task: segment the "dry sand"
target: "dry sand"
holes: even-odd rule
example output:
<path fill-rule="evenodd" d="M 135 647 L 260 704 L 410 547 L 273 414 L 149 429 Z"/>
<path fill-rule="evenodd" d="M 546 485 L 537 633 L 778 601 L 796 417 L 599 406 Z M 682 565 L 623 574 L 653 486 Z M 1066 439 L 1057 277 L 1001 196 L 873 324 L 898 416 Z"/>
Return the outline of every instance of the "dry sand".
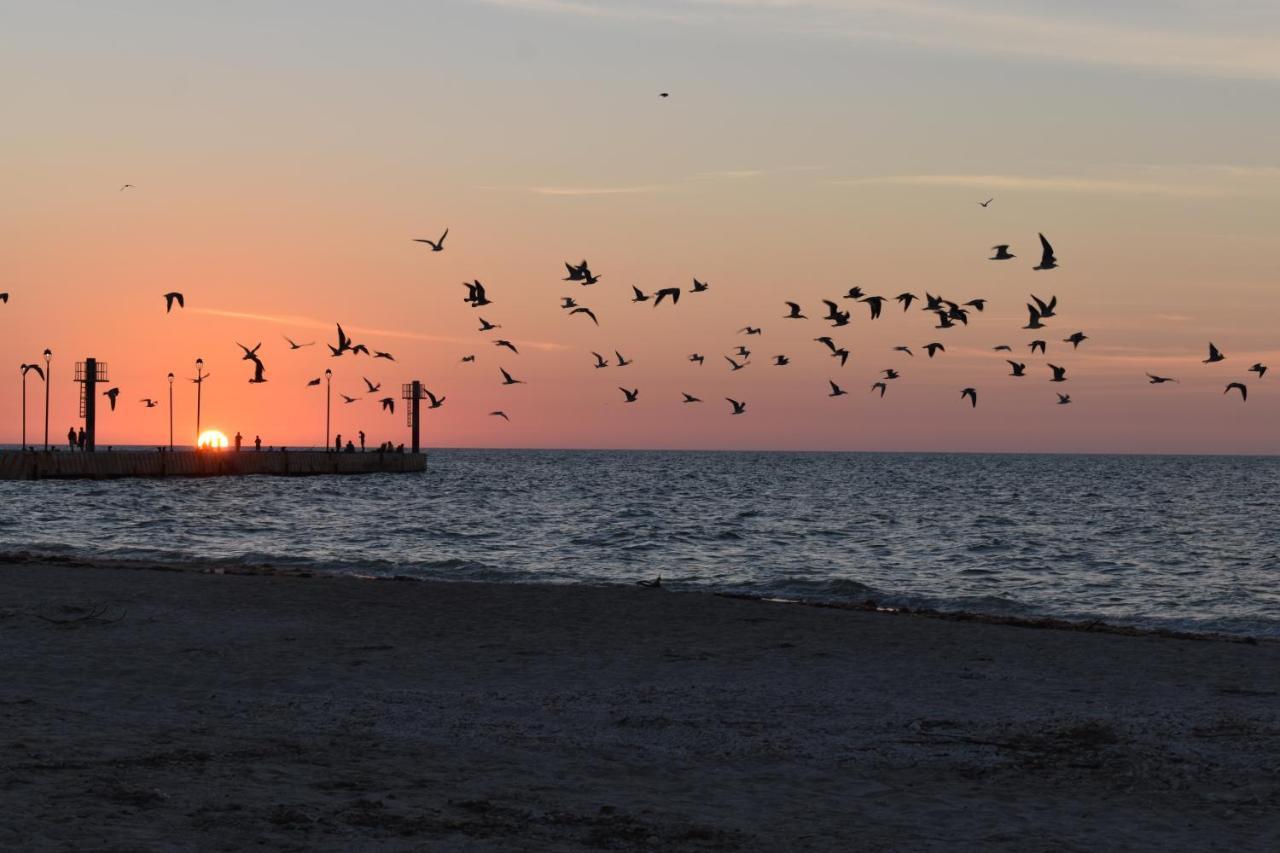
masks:
<path fill-rule="evenodd" d="M 1119 636 L 954 622 L 638 589 L 455 584 L 205 574 L 9 562 L 0 566 L 0 848 L 144 851 L 276 849 L 336 851 L 825 850 L 1280 850 L 1280 645 Z"/>

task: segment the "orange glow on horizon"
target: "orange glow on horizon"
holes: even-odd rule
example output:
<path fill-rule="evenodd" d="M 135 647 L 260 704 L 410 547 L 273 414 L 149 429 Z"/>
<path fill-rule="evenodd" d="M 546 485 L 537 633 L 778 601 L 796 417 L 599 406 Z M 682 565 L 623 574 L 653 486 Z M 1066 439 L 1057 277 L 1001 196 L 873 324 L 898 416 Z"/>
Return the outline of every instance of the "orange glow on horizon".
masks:
<path fill-rule="evenodd" d="M 228 447 L 229 443 L 227 436 L 219 430 L 206 430 L 198 436 L 197 449 L 224 449 Z"/>

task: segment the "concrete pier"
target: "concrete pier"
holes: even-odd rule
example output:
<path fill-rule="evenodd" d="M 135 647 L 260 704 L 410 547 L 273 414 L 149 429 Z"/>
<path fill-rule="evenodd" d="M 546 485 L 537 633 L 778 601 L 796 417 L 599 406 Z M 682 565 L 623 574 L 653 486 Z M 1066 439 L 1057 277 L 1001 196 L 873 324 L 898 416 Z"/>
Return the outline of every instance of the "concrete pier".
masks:
<path fill-rule="evenodd" d="M 296 476 L 379 473 L 421 473 L 426 469 L 426 454 L 385 452 L 337 453 L 311 450 L 243 451 L 222 450 L 148 451 L 99 451 L 91 454 L 45 451 L 0 451 L 0 480 L 77 479 L 112 479 L 116 478 L 182 476 L 187 477 L 257 475 Z"/>

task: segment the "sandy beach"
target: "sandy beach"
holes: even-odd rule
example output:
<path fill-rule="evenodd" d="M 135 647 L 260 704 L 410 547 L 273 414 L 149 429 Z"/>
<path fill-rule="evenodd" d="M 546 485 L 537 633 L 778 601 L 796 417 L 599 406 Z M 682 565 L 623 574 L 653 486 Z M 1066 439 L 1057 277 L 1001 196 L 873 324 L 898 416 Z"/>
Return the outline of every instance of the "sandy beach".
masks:
<path fill-rule="evenodd" d="M 811 607 L 637 588 L 455 584 L 205 573 L 12 561 L 0 565 L 0 849 L 141 851 L 266 849 L 336 851 L 827 850 L 1280 850 L 1280 645 L 1047 630 Z"/>

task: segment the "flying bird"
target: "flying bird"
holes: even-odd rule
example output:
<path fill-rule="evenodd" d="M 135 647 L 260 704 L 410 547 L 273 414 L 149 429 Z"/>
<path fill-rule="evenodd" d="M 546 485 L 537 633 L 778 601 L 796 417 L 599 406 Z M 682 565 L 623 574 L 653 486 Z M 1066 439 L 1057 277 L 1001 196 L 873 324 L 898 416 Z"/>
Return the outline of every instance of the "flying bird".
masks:
<path fill-rule="evenodd" d="M 980 312 L 984 311 L 985 305 L 988 300 L 981 298 L 975 298 L 963 304 L 972 307 Z"/>
<path fill-rule="evenodd" d="M 682 392 L 684 400 L 683 398 L 682 403 L 698 403 L 703 401 L 699 398 L 685 392 Z"/>
<path fill-rule="evenodd" d="M 654 307 L 661 303 L 665 297 L 670 297 L 672 304 L 677 304 L 680 298 L 681 290 L 677 287 L 669 287 L 656 290 L 654 301 Z"/>
<path fill-rule="evenodd" d="M 392 414 L 394 414 L 395 404 L 395 399 L 391 397 L 384 397 L 379 400 L 382 410 L 387 411 Z"/>
<path fill-rule="evenodd" d="M 393 355 L 389 353 L 375 350 L 372 357 L 376 359 L 382 359 L 394 361 L 396 360 Z"/>
<path fill-rule="evenodd" d="M 1161 384 L 1169 382 L 1178 382 L 1178 380 L 1172 378 L 1159 376 L 1149 373 L 1146 374 L 1149 380 L 1149 384 Z"/>
<path fill-rule="evenodd" d="M 253 377 L 247 381 L 251 384 L 261 384 L 266 382 L 265 373 L 265 367 L 260 359 L 254 358 L 253 360 L 255 368 Z"/>
<path fill-rule="evenodd" d="M 258 360 L 257 353 L 263 343 L 260 342 L 252 348 L 249 348 L 244 345 L 237 342 L 237 345 L 243 350 L 242 360 L 249 360 L 254 361 Z"/>
<path fill-rule="evenodd" d="M 483 333 L 489 331 L 501 328 L 501 326 L 496 324 L 492 324 L 483 317 L 479 317 L 480 325 L 478 331 Z"/>
<path fill-rule="evenodd" d="M 1262 378 L 1267 371 L 1268 367 L 1260 363 L 1256 363 L 1247 369 L 1250 371 L 1257 373 L 1258 377 Z"/>
<path fill-rule="evenodd" d="M 872 385 L 870 390 L 874 392 L 879 389 L 881 399 L 883 398 L 887 390 L 887 382 L 879 381 Z"/>
<path fill-rule="evenodd" d="M 863 298 L 864 292 L 860 286 L 852 286 L 843 298 L 856 300 Z"/>
<path fill-rule="evenodd" d="M 9 300 L 9 292 L 0 292 L 0 303 L 5 303 L 6 305 Z"/>
<path fill-rule="evenodd" d="M 749 336 L 758 336 L 762 334 L 762 329 L 757 327 L 747 326 L 740 329 L 738 333 L 743 333 Z"/>
<path fill-rule="evenodd" d="M 731 415 L 739 415 L 745 413 L 747 403 L 737 401 L 731 398 L 724 398 L 731 403 L 732 409 Z"/>
<path fill-rule="evenodd" d="M 346 404 L 351 404 L 357 402 L 359 398 L 349 396 L 344 394 L 340 393 L 340 396 Z"/>
<path fill-rule="evenodd" d="M 431 391 L 424 389 L 425 392 L 429 401 L 429 409 L 436 409 L 441 407 L 447 398 L 442 396 L 442 397 L 437 398 Z"/>
<path fill-rule="evenodd" d="M 140 402 L 144 403 L 145 407 L 149 408 L 153 408 L 157 406 L 157 402 L 150 398 L 141 398 Z"/>
<path fill-rule="evenodd" d="M 830 397 L 835 397 L 847 395 L 848 392 L 841 388 L 833 381 L 829 380 L 829 384 L 832 389 L 828 395 Z"/>
<path fill-rule="evenodd" d="M 1016 257 L 1016 256 L 1008 252 L 1009 244 L 1000 244 L 992 247 L 992 249 L 996 254 L 988 259 L 996 261 L 1012 259 Z"/>
<path fill-rule="evenodd" d="M 569 311 L 570 315 L 582 313 L 591 318 L 593 322 L 598 326 L 599 322 L 597 317 L 591 309 L 584 307 L 578 307 Z"/>
<path fill-rule="evenodd" d="M 880 318 L 884 297 L 879 296 L 868 296 L 858 300 L 865 303 L 870 307 L 870 316 L 872 320 Z"/>
<path fill-rule="evenodd" d="M 474 363 L 476 359 L 475 355 L 466 355 L 461 358 L 461 363 Z"/>
<path fill-rule="evenodd" d="M 578 307 L 578 304 L 573 297 L 561 297 L 562 301 L 561 308 L 566 310 Z"/>
<path fill-rule="evenodd" d="M 945 347 L 940 343 L 933 343 L 925 344 L 924 348 L 927 352 L 929 358 L 933 358 L 936 352 L 945 352 Z"/>
<path fill-rule="evenodd" d="M 1209 349 L 1208 358 L 1201 362 L 1206 364 L 1219 362 L 1225 359 L 1225 357 L 1217 348 L 1213 343 L 1209 343 Z"/>
<path fill-rule="evenodd" d="M 617 366 L 622 367 L 629 366 L 635 362 L 632 360 L 628 360 L 619 352 L 615 350 L 615 356 L 617 360 Z"/>
<path fill-rule="evenodd" d="M 709 291 L 709 284 L 698 280 L 699 279 L 694 278 L 692 288 L 690 292 L 699 293 Z"/>
<path fill-rule="evenodd" d="M 731 366 L 731 372 L 735 372 L 747 366 L 748 362 L 739 363 L 729 356 L 724 356 L 725 360 L 729 362 Z"/>
<path fill-rule="evenodd" d="M 1057 366 L 1050 363 L 1047 365 L 1051 370 L 1053 374 L 1053 378 L 1049 381 L 1054 382 L 1062 382 L 1066 381 L 1065 375 L 1066 371 L 1066 368 Z"/>
<path fill-rule="evenodd" d="M 834 349 L 831 355 L 834 358 L 839 358 L 841 367 L 844 367 L 850 355 L 850 351 L 845 348 Z"/>
<path fill-rule="evenodd" d="M 631 403 L 636 402 L 638 395 L 638 389 L 629 390 L 619 386 L 619 390 L 623 392 L 625 398 L 624 403 Z"/>
<path fill-rule="evenodd" d="M 786 366 L 790 364 L 790 359 L 785 355 L 776 355 L 774 358 L 774 366 Z"/>
<path fill-rule="evenodd" d="M 180 308 L 185 308 L 185 303 L 183 294 L 175 291 L 163 294 L 166 304 L 166 313 L 170 313 L 175 302 L 176 302 Z"/>
<path fill-rule="evenodd" d="M 302 344 L 297 343 L 287 336 L 281 336 L 290 344 L 290 351 L 314 345 L 315 341 Z"/>
<path fill-rule="evenodd" d="M 632 288 L 635 294 L 631 301 L 636 303 L 648 301 L 652 298 L 641 290 L 641 289 L 633 285 Z M 678 294 L 680 290 L 676 289 L 676 294 Z"/>
<path fill-rule="evenodd" d="M 587 277 L 588 271 L 588 262 L 584 259 L 581 264 L 576 266 L 565 261 L 565 267 L 569 274 L 562 280 L 567 281 L 580 281 Z"/>
<path fill-rule="evenodd" d="M 1247 401 L 1247 388 L 1243 383 L 1237 382 L 1233 382 L 1228 384 L 1224 390 L 1224 394 L 1228 393 L 1232 390 L 1238 390 L 1241 396 L 1242 402 Z"/>
<path fill-rule="evenodd" d="M 1031 294 L 1031 298 L 1034 303 L 1041 318 L 1049 318 L 1055 316 L 1055 311 L 1057 304 L 1057 300 L 1056 296 L 1051 296 L 1050 300 L 1046 303 L 1033 294 Z"/>
<path fill-rule="evenodd" d="M 1012 371 L 1009 375 L 1015 377 L 1025 377 L 1025 372 L 1026 364 L 1017 362 L 1010 360 L 1006 360 L 1010 366 Z"/>
<path fill-rule="evenodd" d="M 468 296 L 463 299 L 463 301 L 469 303 L 474 309 L 486 305 L 493 304 L 486 296 L 486 290 L 482 283 L 477 279 L 472 282 L 463 282 L 463 286 L 468 287 Z"/>
<path fill-rule="evenodd" d="M 669 93 L 667 92 L 659 92 L 659 97 L 663 98 L 667 98 L 669 97 Z"/>
<path fill-rule="evenodd" d="M 510 341 L 504 339 L 494 340 L 494 346 L 504 347 L 516 354 L 520 354 L 515 345 Z"/>
<path fill-rule="evenodd" d="M 493 416 L 500 417 L 509 422 L 510 422 L 509 416 L 503 411 L 493 411 L 489 413 L 489 416 Z"/>
<path fill-rule="evenodd" d="M 354 344 L 350 349 L 353 355 L 353 356 L 361 354 L 369 355 L 371 353 L 365 344 Z"/>
<path fill-rule="evenodd" d="M 900 378 L 900 374 L 896 370 L 892 369 L 883 369 L 884 379 L 888 380 L 892 380 Z"/>
<path fill-rule="evenodd" d="M 1040 322 L 1041 316 L 1035 307 L 1028 304 L 1029 318 L 1028 324 L 1021 328 L 1025 330 L 1033 330 L 1043 328 L 1043 324 Z"/>
<path fill-rule="evenodd" d="M 126 189 L 131 188 L 135 188 L 135 185 L 129 183 L 125 183 L 119 188 L 118 192 L 122 192 Z"/>
<path fill-rule="evenodd" d="M 704 364 L 705 358 L 702 354 L 694 353 L 688 357 L 688 361 L 697 363 L 701 366 Z"/>
<path fill-rule="evenodd" d="M 892 351 L 905 352 L 908 356 L 915 357 L 909 346 L 895 346 Z"/>
<path fill-rule="evenodd" d="M 786 301 L 784 304 L 788 305 L 789 314 L 784 316 L 784 319 L 808 319 L 805 315 L 801 313 L 802 310 L 800 305 L 794 302 Z"/>
<path fill-rule="evenodd" d="M 107 397 L 109 401 L 111 410 L 114 411 L 116 407 L 117 398 L 119 394 L 119 390 L 118 387 L 113 387 L 103 392 L 103 396 Z"/>
<path fill-rule="evenodd" d="M 437 241 L 433 241 L 425 238 L 414 238 L 414 241 L 430 245 L 433 252 L 441 252 L 444 248 L 444 242 L 450 230 L 447 227 L 443 233 Z"/>
<path fill-rule="evenodd" d="M 977 396 L 976 389 L 969 387 L 963 389 L 961 393 L 962 400 L 966 397 L 970 398 L 972 408 L 976 408 Z"/>
<path fill-rule="evenodd" d="M 1012 347 L 1008 345 L 998 345 L 993 347 L 993 351 L 998 352 L 1012 352 Z"/>
<path fill-rule="evenodd" d="M 1029 345 L 1030 351 L 1034 354 L 1038 348 L 1041 354 L 1046 354 L 1046 342 L 1042 340 L 1033 340 Z"/>
<path fill-rule="evenodd" d="M 381 383 L 376 384 L 372 382 L 365 377 L 362 378 L 366 385 L 369 393 L 375 393 L 379 391 L 381 387 Z"/>
<path fill-rule="evenodd" d="M 904 313 L 910 308 L 913 301 L 917 299 L 915 295 L 909 292 L 904 292 L 895 297 L 898 302 L 902 304 Z"/>
<path fill-rule="evenodd" d="M 1077 349 L 1080 343 L 1089 338 L 1084 333 L 1078 331 L 1062 341 L 1065 342 L 1069 342 L 1073 344 L 1073 349 Z"/>
<path fill-rule="evenodd" d="M 1048 270 L 1056 268 L 1058 265 L 1052 246 L 1041 232 L 1039 238 L 1042 248 L 1042 257 L 1040 263 L 1032 269 L 1039 270 Z"/>
<path fill-rule="evenodd" d="M 1064 405 L 1069 404 L 1072 402 L 1069 394 L 1058 393 L 1058 405 Z"/>
<path fill-rule="evenodd" d="M 505 369 L 500 367 L 500 371 L 503 377 L 503 385 L 526 384 L 521 380 L 515 380 Z"/>
<path fill-rule="evenodd" d="M 322 379 L 320 378 L 316 378 L 311 380 L 306 383 L 306 387 L 311 387 L 320 386 Z"/>
<path fill-rule="evenodd" d="M 600 353 L 592 351 L 592 354 L 596 360 L 594 367 L 598 369 L 601 368 L 607 368 L 609 366 L 609 361 L 603 356 Z"/>
<path fill-rule="evenodd" d="M 994 199 L 990 197 L 988 200 L 981 202 L 976 203 L 981 207 L 985 208 L 989 206 Z"/>

